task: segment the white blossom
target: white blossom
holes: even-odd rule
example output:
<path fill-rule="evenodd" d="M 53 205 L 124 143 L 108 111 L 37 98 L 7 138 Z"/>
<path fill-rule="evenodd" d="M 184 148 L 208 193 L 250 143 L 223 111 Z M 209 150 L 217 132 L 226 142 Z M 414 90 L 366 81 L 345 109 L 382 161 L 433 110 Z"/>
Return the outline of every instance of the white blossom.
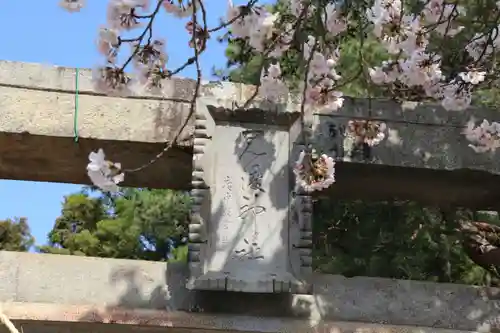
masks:
<path fill-rule="evenodd" d="M 85 0 L 61 0 L 59 4 L 60 6 L 69 12 L 79 12 L 85 5 Z"/>
<path fill-rule="evenodd" d="M 463 132 L 467 139 L 472 143 L 468 145 L 477 153 L 482 153 L 490 151 L 494 152 L 498 148 L 500 147 L 500 123 L 496 122 L 491 123 L 485 119 L 480 125 L 476 126 L 475 121 L 472 117 L 463 131 Z"/>
<path fill-rule="evenodd" d="M 87 173 L 93 184 L 98 187 L 102 190 L 106 192 L 115 192 L 119 191 L 118 184 L 124 181 L 124 173 L 120 172 L 122 166 L 118 163 L 113 163 L 105 159 L 105 155 L 103 149 L 100 149 L 96 152 L 91 152 L 89 155 L 89 162 L 87 166 Z"/>
<path fill-rule="evenodd" d="M 173 0 L 164 0 L 162 4 L 163 7 L 166 12 L 178 18 L 182 18 L 191 17 L 193 13 L 194 6 L 198 9 L 200 6 L 198 0 L 194 5 L 190 0 L 187 5 L 181 4 L 175 4 Z"/>
<path fill-rule="evenodd" d="M 281 78 L 281 68 L 279 63 L 275 63 L 270 65 L 266 71 L 263 67 L 261 75 L 261 91 L 262 95 L 272 101 L 277 101 L 279 97 L 287 94 L 287 90 L 285 85 Z"/>
<path fill-rule="evenodd" d="M 302 190 L 306 192 L 311 192 L 325 189 L 331 186 L 335 181 L 335 163 L 333 159 L 325 154 L 323 154 L 313 162 L 311 167 L 310 155 L 306 154 L 303 150 L 299 155 L 293 170 L 296 177 L 296 185 Z"/>

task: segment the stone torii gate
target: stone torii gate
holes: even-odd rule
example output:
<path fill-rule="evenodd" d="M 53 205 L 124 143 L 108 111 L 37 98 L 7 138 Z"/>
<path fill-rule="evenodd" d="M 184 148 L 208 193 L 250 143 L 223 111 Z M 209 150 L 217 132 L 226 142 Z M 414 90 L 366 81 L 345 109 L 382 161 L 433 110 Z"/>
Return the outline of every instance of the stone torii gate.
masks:
<path fill-rule="evenodd" d="M 108 156 L 129 168 L 144 164 L 162 150 L 165 142 L 172 139 L 187 116 L 195 82 L 187 79 L 173 79 L 167 82 L 162 98 L 147 95 L 124 98 L 107 97 L 92 89 L 90 70 L 80 69 L 77 94 L 74 68 L 52 67 L 35 64 L 1 61 L 0 66 L 0 107 L 2 114 L 0 121 L 0 177 L 6 179 L 60 182 L 83 184 L 89 183 L 84 169 L 89 151 L 103 147 Z M 461 132 L 471 114 L 479 120 L 484 118 L 492 120 L 497 118 L 497 110 L 473 109 L 468 113 L 451 112 L 432 106 L 402 107 L 392 102 L 372 102 L 371 117 L 385 121 L 389 129 L 389 138 L 373 149 L 374 164 L 337 162 L 337 183 L 325 194 L 350 199 L 386 199 L 395 197 L 414 200 L 429 204 L 458 205 L 487 209 L 498 207 L 500 159 L 498 154 L 476 154 L 469 148 Z M 190 190 L 194 125 L 192 120 L 181 135 L 177 145 L 168 151 L 165 156 L 144 171 L 127 175 L 125 185 Z M 326 152 L 341 146 L 341 136 L 331 129 L 340 127 L 353 117 L 366 118 L 370 116 L 366 101 L 355 101 L 332 116 L 316 116 L 322 130 L 318 135 L 324 143 Z M 227 83 L 220 85 L 209 84 L 202 87 L 201 92 L 203 96 L 212 96 L 222 105 L 230 107 L 236 102 L 243 104 L 254 92 L 253 87 Z M 283 108 L 290 112 L 297 111 L 297 105 L 287 100 Z M 257 99 L 251 107 L 265 107 Z M 75 143 L 75 129 L 79 139 Z"/>
<path fill-rule="evenodd" d="M 311 225 L 310 196 L 291 196 L 287 170 L 297 137 L 297 104 L 285 96 L 281 105 L 270 110 L 259 98 L 246 110 L 235 109 L 254 93 L 253 87 L 233 84 L 204 84 L 194 119 L 181 135 L 178 144 L 156 163 L 144 171 L 128 175 L 125 185 L 192 190 L 195 201 L 190 229 L 190 257 L 189 270 L 168 265 L 167 278 L 163 277 L 164 264 L 60 256 L 0 253 L 0 281 L 8 281 L 0 290 L 1 307 L 10 317 L 35 330 L 42 330 L 41 325 L 58 329 L 112 330 L 125 328 L 116 324 L 141 324 L 147 327 L 167 326 L 179 331 L 218 330 L 269 332 L 308 331 L 410 331 L 415 328 L 365 324 L 370 323 L 432 327 L 466 331 L 500 328 L 495 289 L 380 279 L 346 278 L 311 274 Z M 194 84 L 192 80 L 174 79 L 168 82 L 162 98 L 147 95 L 122 98 L 103 96 L 91 88 L 90 71 L 74 69 L 1 61 L 0 66 L 0 177 L 8 179 L 80 183 L 87 183 L 85 168 L 89 151 L 103 148 L 110 158 L 130 169 L 146 163 L 172 138 L 188 115 Z M 498 155 L 476 155 L 460 133 L 471 113 L 477 118 L 495 120 L 495 113 L 488 110 L 472 110 L 468 114 L 448 113 L 434 106 L 401 107 L 389 102 L 376 102 L 368 109 L 364 101 L 353 100 L 334 116 L 316 115 L 316 137 L 325 151 L 341 155 L 342 128 L 352 117 L 384 120 L 389 130 L 389 138 L 370 152 L 370 157 L 337 164 L 337 183 L 323 194 L 338 197 L 376 200 L 392 198 L 411 199 L 425 203 L 466 206 L 476 208 L 497 208 L 500 181 Z M 263 198 L 259 205 L 267 210 L 266 229 L 257 231 L 255 221 L 224 224 L 226 218 L 239 219 L 243 213 L 233 211 L 251 203 L 233 207 L 223 202 L 242 185 L 234 181 L 246 176 L 242 169 L 248 145 L 259 140 L 252 153 L 274 156 L 260 162 L 273 177 L 263 180 Z M 120 296 L 102 292 L 104 287 L 114 284 L 120 275 L 131 287 Z M 150 282 L 150 295 L 144 300 L 139 293 L 141 276 Z M 245 139 L 238 148 L 228 145 L 241 137 Z M 114 325 L 88 327 L 91 322 L 106 322 Z M 365 322 L 361 324 L 335 323 L 335 320 Z M 68 322 L 88 323 L 82 327 Z M 30 279 L 43 278 L 41 284 Z M 192 314 L 203 309 L 204 314 Z"/>

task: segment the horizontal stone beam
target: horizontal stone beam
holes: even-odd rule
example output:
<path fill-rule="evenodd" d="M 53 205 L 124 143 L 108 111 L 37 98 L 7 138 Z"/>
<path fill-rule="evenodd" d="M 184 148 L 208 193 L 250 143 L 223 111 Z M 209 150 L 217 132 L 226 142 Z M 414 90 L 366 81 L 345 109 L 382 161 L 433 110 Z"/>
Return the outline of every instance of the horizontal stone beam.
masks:
<path fill-rule="evenodd" d="M 85 168 L 89 152 L 103 147 L 110 159 L 120 162 L 127 170 L 146 164 L 165 148 L 165 143 L 173 140 L 190 113 L 195 81 L 187 79 L 173 79 L 166 82 L 161 97 L 144 93 L 121 97 L 104 96 L 92 86 L 90 70 L 1 61 L 0 68 L 0 178 L 10 179 L 88 184 Z M 472 151 L 461 132 L 470 116 L 482 119 L 499 120 L 498 111 L 473 108 L 466 112 L 447 112 L 436 106 L 402 105 L 390 102 L 354 100 L 348 99 L 342 109 L 331 115 L 315 114 L 315 137 L 324 151 L 342 158 L 343 126 L 352 118 L 375 118 L 385 122 L 389 130 L 389 137 L 383 143 L 369 151 L 367 156 L 354 157 L 350 163 L 338 163 L 337 184 L 323 194 L 345 198 L 379 200 L 396 198 L 417 200 L 424 203 L 469 206 L 485 209 L 497 209 L 500 196 L 500 159 L 498 154 L 477 154 Z M 142 171 L 128 174 L 124 185 L 140 187 L 189 189 L 191 174 L 193 120 L 191 119 L 179 137 L 177 144 L 150 166 Z M 243 104 L 254 95 L 254 87 L 245 85 L 226 83 L 204 83 L 200 95 L 213 97 L 219 105 L 230 109 Z M 271 105 L 258 96 L 248 107 L 285 112 L 299 112 L 300 103 L 289 96 L 282 96 L 280 103 Z"/>
<path fill-rule="evenodd" d="M 69 305 L 34 303 L 0 303 L 6 309 L 5 314 L 23 331 L 42 333 L 51 333 L 60 331 L 113 333 L 118 332 L 127 333 L 136 331 L 139 324 L 141 332 L 156 332 L 162 328 L 175 333 L 198 332 L 216 333 L 221 332 L 273 333 L 277 332 L 298 333 L 312 333 L 325 332 L 347 333 L 354 332 L 377 333 L 383 332 L 392 333 L 473 333 L 470 331 L 433 328 L 351 322 L 327 321 L 319 323 L 310 322 L 306 320 L 275 318 L 271 317 L 267 318 L 218 314 L 206 314 L 182 312 L 174 312 L 154 310 L 143 310 L 120 308 L 113 309 L 82 305 Z M 9 333 L 6 329 L 0 326 L 0 333 Z"/>
<path fill-rule="evenodd" d="M 424 327 L 433 327 L 429 332 L 441 331 L 437 328 L 469 331 L 500 328 L 500 311 L 497 306 L 497 300 L 500 290 L 495 288 L 484 288 L 461 285 L 362 277 L 348 278 L 332 275 L 315 275 L 312 279 L 313 295 L 257 294 L 219 292 L 213 291 L 188 291 L 185 287 L 187 266 L 179 264 L 57 255 L 5 252 L 0 251 L 0 306 L 7 315 L 22 322 L 40 320 L 40 327 L 48 321 L 126 323 L 189 329 L 217 330 L 221 329 L 254 332 L 308 332 L 315 328 L 322 332 L 338 327 L 340 333 L 355 328 L 366 328 L 368 332 L 405 332 L 404 325 L 411 332 Z M 354 322 L 348 325 L 338 321 Z M 390 325 L 402 325 L 397 329 Z"/>
<path fill-rule="evenodd" d="M 500 176 L 484 171 L 470 169 L 444 170 L 435 170 L 431 169 L 387 166 L 378 164 L 350 163 L 339 162 L 336 166 L 336 183 L 328 189 L 316 194 L 321 198 L 331 197 L 346 200 L 369 200 L 380 201 L 398 199 L 415 201 L 424 205 L 445 207 L 457 206 L 480 210 L 500 210 Z"/>
<path fill-rule="evenodd" d="M 125 169 L 134 169 L 148 163 L 165 148 L 166 143 L 171 141 L 179 134 L 177 144 L 150 166 L 142 171 L 128 174 L 124 185 L 138 187 L 189 189 L 191 176 L 193 116 L 181 134 L 177 133 L 189 117 L 196 84 L 194 80 L 175 78 L 165 82 L 162 95 L 151 95 L 146 92 L 120 97 L 106 96 L 93 88 L 91 70 L 60 67 L 29 63 L 0 61 L 0 109 L 2 113 L 0 120 L 0 178 L 7 179 L 87 184 L 88 180 L 85 170 L 89 152 L 103 147 L 108 158 L 121 163 Z M 214 96 L 223 104 L 243 100 L 242 94 L 250 96 L 252 91 L 244 85 L 222 84 L 203 84 L 200 94 L 206 96 Z"/>
<path fill-rule="evenodd" d="M 0 178 L 88 184 L 85 168 L 89 152 L 102 147 L 110 159 L 121 162 L 125 168 L 135 168 L 146 163 L 163 150 L 166 142 L 172 140 L 189 114 L 188 94 L 192 90 L 191 81 L 173 80 L 169 89 L 174 95 L 158 98 L 146 95 L 139 97 L 120 98 L 103 96 L 93 89 L 90 70 L 85 69 L 78 72 L 78 83 L 76 69 L 5 61 L 0 63 L 0 108 L 2 115 L 0 122 Z M 179 143 L 145 171 L 128 175 L 127 184 L 133 186 L 167 187 L 177 189 L 185 189 L 190 180 L 192 127 L 190 123 L 179 137 Z"/>

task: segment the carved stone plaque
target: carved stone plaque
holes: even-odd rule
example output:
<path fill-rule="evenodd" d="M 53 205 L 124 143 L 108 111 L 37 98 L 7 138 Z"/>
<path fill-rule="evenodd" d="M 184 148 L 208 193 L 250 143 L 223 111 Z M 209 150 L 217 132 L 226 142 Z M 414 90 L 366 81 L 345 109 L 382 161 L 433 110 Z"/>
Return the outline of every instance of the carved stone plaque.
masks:
<path fill-rule="evenodd" d="M 290 158 L 294 144 L 293 126 L 297 119 L 297 115 L 257 110 L 230 110 L 217 107 L 213 101 L 205 98 L 198 102 L 196 115 L 193 170 L 193 205 L 190 228 L 190 276 L 188 287 L 192 289 L 204 289 L 252 292 L 296 292 L 305 286 L 304 278 L 310 271 L 310 252 L 311 239 L 310 221 L 303 216 L 310 217 L 310 203 L 307 197 L 292 197 L 293 186 Z"/>

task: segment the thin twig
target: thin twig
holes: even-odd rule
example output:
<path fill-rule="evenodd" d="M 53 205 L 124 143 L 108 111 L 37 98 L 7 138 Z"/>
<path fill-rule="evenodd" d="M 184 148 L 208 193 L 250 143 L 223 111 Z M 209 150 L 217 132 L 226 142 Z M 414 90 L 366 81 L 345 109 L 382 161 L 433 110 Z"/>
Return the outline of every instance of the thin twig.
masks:
<path fill-rule="evenodd" d="M 241 18 L 248 13 L 251 9 L 257 2 L 259 0 L 251 0 L 247 3 L 248 4 L 244 6 L 245 10 L 242 10 L 239 15 L 228 21 L 222 23 L 218 26 L 214 28 L 208 30 L 209 33 L 215 32 L 229 26 L 237 20 Z"/>
<path fill-rule="evenodd" d="M 305 72 L 303 84 L 305 84 L 301 93 L 302 97 L 300 109 L 300 121 L 302 130 L 301 135 L 302 142 L 306 147 L 306 152 L 308 150 L 309 141 L 308 143 L 309 133 L 306 133 L 305 126 L 306 128 L 305 119 L 305 111 L 306 111 L 305 107 L 307 96 L 306 98 L 307 92 L 309 75 L 310 65 L 317 47 L 318 42 L 316 40 L 314 44 L 309 50 L 310 54 L 308 56 L 307 61 L 305 65 Z M 305 45 L 302 53 L 305 55 Z"/>
<path fill-rule="evenodd" d="M 151 15 L 150 13 L 150 20 L 147 25 L 143 32 L 137 39 L 138 42 L 137 45 L 132 53 L 129 57 L 125 62 L 121 68 L 123 72 L 128 64 L 129 64 L 139 51 L 141 46 L 141 43 L 148 31 L 151 32 L 154 21 L 155 18 L 159 11 L 164 0 L 158 0 L 157 7 L 156 5 L 155 9 Z"/>

